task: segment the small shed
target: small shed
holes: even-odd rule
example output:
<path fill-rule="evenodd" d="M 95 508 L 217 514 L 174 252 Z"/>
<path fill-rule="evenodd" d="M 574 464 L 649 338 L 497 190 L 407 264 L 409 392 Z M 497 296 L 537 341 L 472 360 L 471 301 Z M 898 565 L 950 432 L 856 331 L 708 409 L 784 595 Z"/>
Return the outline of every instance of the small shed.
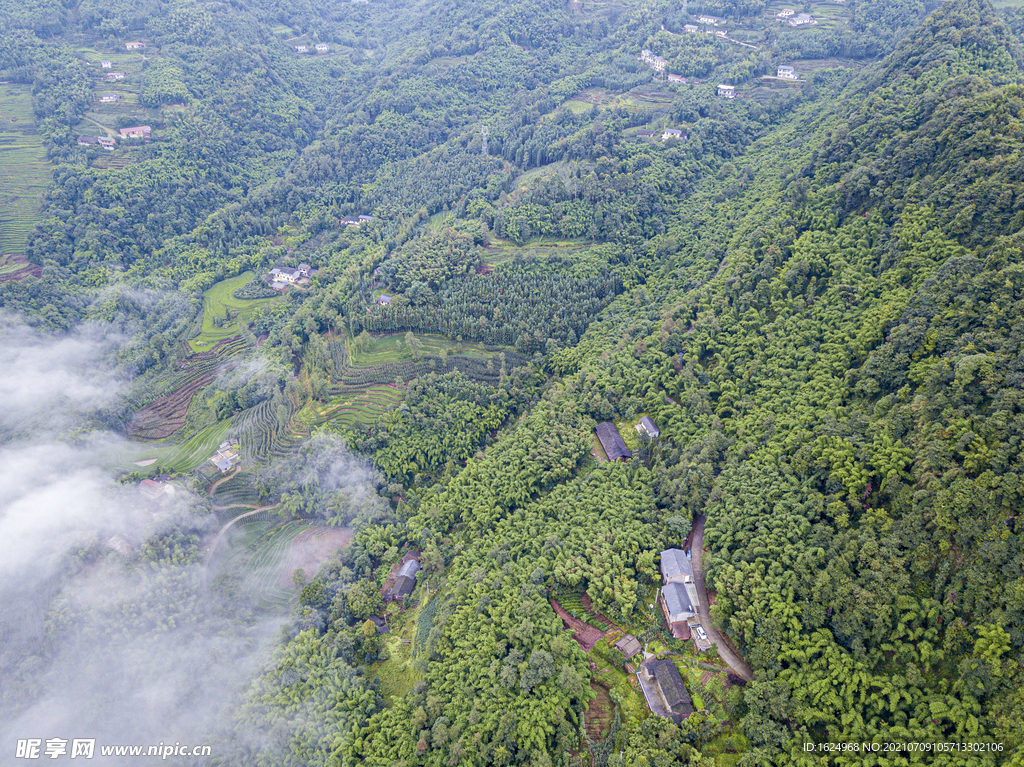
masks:
<path fill-rule="evenodd" d="M 390 306 L 392 298 L 388 295 L 382 294 L 378 299 L 377 303 L 382 306 Z"/>
<path fill-rule="evenodd" d="M 628 660 L 643 650 L 640 642 L 633 636 L 627 634 L 617 641 L 614 646 L 624 654 Z"/>
<path fill-rule="evenodd" d="M 625 461 L 632 457 L 619 432 L 615 425 L 611 422 L 603 422 L 596 427 L 596 434 L 607 456 L 610 461 Z"/>
<path fill-rule="evenodd" d="M 377 616 L 370 616 L 368 619 L 376 626 L 378 633 L 382 634 L 390 632 L 386 623 L 381 617 Z"/>

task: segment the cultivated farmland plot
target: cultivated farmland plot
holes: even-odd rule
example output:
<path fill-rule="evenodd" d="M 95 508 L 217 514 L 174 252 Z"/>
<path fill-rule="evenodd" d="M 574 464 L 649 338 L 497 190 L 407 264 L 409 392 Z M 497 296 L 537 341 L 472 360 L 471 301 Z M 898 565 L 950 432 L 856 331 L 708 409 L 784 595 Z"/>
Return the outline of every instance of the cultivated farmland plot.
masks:
<path fill-rule="evenodd" d="M 213 351 L 194 355 L 182 361 L 180 371 L 172 378 L 159 382 L 162 386 L 155 381 L 149 382 L 132 401 L 132 406 L 139 408 L 127 429 L 129 436 L 141 439 L 162 439 L 168 437 L 184 425 L 189 406 L 194 396 L 204 387 L 213 382 L 217 375 L 228 366 L 228 361 L 245 351 L 246 345 L 243 339 L 235 338 L 218 343 Z M 153 396 L 162 392 L 168 392 L 160 396 Z"/>
<path fill-rule="evenodd" d="M 35 129 L 30 86 L 0 84 L 0 255 L 23 252 L 29 235 L 39 220 L 43 195 L 51 181 L 51 171 L 41 137 Z"/>
<path fill-rule="evenodd" d="M 334 549 L 347 544 L 349 536 L 341 529 L 319 527 L 308 521 L 287 521 L 271 520 L 243 524 L 230 540 L 228 553 L 221 567 L 223 571 L 240 577 L 242 588 L 258 606 L 266 608 L 285 608 L 296 595 L 291 580 L 294 569 L 302 566 L 311 577 L 317 567 Z M 292 556 L 293 541 L 300 538 L 296 556 Z"/>
<path fill-rule="evenodd" d="M 201 333 L 189 342 L 193 352 L 204 352 L 212 350 L 216 344 L 239 334 L 242 325 L 248 323 L 253 311 L 258 307 L 265 306 L 280 298 L 252 299 L 239 299 L 233 296 L 234 291 L 250 282 L 256 275 L 252 272 L 246 272 L 238 276 L 216 283 L 204 293 L 204 308 Z"/>
<path fill-rule="evenodd" d="M 165 441 L 152 443 L 148 445 L 126 446 L 114 452 L 109 460 L 112 465 L 127 469 L 138 470 L 134 463 L 154 459 L 156 461 L 143 469 L 152 475 L 159 470 L 186 473 L 202 466 L 215 452 L 218 445 L 226 439 L 231 425 L 229 419 L 206 426 L 185 442 L 178 444 L 169 444 Z"/>

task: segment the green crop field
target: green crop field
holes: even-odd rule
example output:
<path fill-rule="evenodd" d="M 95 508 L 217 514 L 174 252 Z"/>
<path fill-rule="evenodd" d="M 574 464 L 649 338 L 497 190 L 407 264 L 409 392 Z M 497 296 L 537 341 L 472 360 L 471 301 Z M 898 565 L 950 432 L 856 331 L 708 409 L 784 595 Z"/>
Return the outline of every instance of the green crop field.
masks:
<path fill-rule="evenodd" d="M 455 219 L 454 213 L 448 212 L 439 212 L 430 216 L 426 225 L 427 229 L 431 231 L 436 231 L 452 225 Z"/>
<path fill-rule="evenodd" d="M 42 198 L 51 179 L 51 170 L 42 141 L 35 128 L 30 86 L 0 85 L 0 254 L 24 252 L 28 236 L 39 220 Z"/>
<path fill-rule="evenodd" d="M 17 262 L 9 262 L 6 255 L 0 253 L 0 275 L 18 271 L 24 268 L 24 264 Z"/>
<path fill-rule="evenodd" d="M 407 346 L 405 332 L 391 335 L 372 337 L 366 342 L 348 341 L 351 363 L 357 366 L 366 366 L 414 360 L 417 354 Z M 439 335 L 413 333 L 413 337 L 418 341 L 424 355 L 438 355 L 443 350 L 452 355 L 482 358 L 493 356 L 495 354 L 479 344 L 466 342 L 461 343 Z"/>
<path fill-rule="evenodd" d="M 370 426 L 381 415 L 397 406 L 401 401 L 402 395 L 400 391 L 390 386 L 371 386 L 361 394 L 335 397 L 323 404 L 315 404 L 296 415 L 296 420 L 307 423 L 307 427 L 330 423 L 339 428 L 346 428 L 358 423 Z"/>
<path fill-rule="evenodd" d="M 314 525 L 309 521 L 282 521 L 274 519 L 270 521 L 259 521 L 241 525 L 230 541 L 227 556 L 222 565 L 222 571 L 235 575 L 241 580 L 241 588 L 260 607 L 287 607 L 294 596 L 294 589 L 279 587 L 278 578 L 292 542 L 300 534 Z"/>
<path fill-rule="evenodd" d="M 241 323 L 247 323 L 252 312 L 256 308 L 277 300 L 278 297 L 259 299 L 238 299 L 233 296 L 234 291 L 248 283 L 255 276 L 253 272 L 245 272 L 239 276 L 221 281 L 210 288 L 204 293 L 204 310 L 201 334 L 189 342 L 193 351 L 197 353 L 211 350 L 218 342 L 236 335 L 240 332 Z"/>

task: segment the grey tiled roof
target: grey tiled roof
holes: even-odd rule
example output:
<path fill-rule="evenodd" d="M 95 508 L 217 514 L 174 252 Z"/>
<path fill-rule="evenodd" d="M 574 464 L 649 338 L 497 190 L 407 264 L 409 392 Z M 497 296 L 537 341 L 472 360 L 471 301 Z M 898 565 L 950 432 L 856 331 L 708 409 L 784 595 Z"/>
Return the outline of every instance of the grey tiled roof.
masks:
<path fill-rule="evenodd" d="M 623 458 L 630 458 L 631 454 L 624 442 L 618 430 L 614 424 L 610 422 L 603 422 L 596 427 L 596 433 L 607 456 L 610 461 L 614 461 Z"/>
<path fill-rule="evenodd" d="M 398 577 L 406 576 L 415 578 L 416 573 L 422 568 L 419 562 L 415 560 L 410 560 L 402 565 L 398 572 Z"/>
<path fill-rule="evenodd" d="M 693 572 L 690 560 L 686 557 L 685 552 L 680 549 L 671 549 L 661 552 L 661 573 L 664 581 L 668 581 L 674 577 L 683 576 L 692 576 Z"/>
<path fill-rule="evenodd" d="M 668 612 L 672 616 L 676 616 L 682 613 L 686 613 L 695 614 L 696 612 L 685 589 L 683 584 L 675 583 L 670 583 L 664 587 L 662 592 Z"/>
<path fill-rule="evenodd" d="M 686 716 L 693 713 L 694 709 L 690 698 L 677 667 L 671 660 L 665 659 L 648 663 L 648 669 L 655 678 L 673 714 Z"/>

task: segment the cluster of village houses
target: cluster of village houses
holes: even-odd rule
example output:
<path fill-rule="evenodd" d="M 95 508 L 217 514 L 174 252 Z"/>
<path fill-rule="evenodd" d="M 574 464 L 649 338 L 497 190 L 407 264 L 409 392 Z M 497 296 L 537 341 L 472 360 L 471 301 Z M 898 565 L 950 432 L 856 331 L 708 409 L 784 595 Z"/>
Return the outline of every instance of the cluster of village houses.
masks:
<path fill-rule="evenodd" d="M 661 552 L 661 572 L 663 584 L 659 591 L 658 604 L 674 638 L 694 639 L 697 648 L 703 652 L 712 646 L 697 617 L 698 596 L 689 554 L 677 548 Z M 635 672 L 649 709 L 657 715 L 671 719 L 677 723 L 694 712 L 693 704 L 678 669 L 672 660 L 648 652 L 634 636 L 626 634 L 614 644 L 630 662 L 636 655 L 641 658 Z"/>
<path fill-rule="evenodd" d="M 657 605 L 673 637 L 682 640 L 693 639 L 696 647 L 703 652 L 712 646 L 699 618 L 700 599 L 689 552 L 675 547 L 661 552 L 660 568 L 662 584 L 658 591 Z M 671 659 L 658 657 L 648 652 L 635 637 L 627 634 L 616 642 L 615 646 L 630 660 L 637 656 L 643 658 L 635 672 L 649 708 L 657 715 L 671 719 L 677 723 L 694 712 L 694 707 L 677 667 Z M 596 435 L 610 461 L 627 461 L 632 455 L 614 423 L 604 422 L 595 427 Z M 660 437 L 660 430 L 648 416 L 643 416 L 635 427 L 642 438 L 653 439 Z"/>
<path fill-rule="evenodd" d="M 95 146 L 112 151 L 116 148 L 117 143 L 117 139 L 107 136 L 79 136 L 77 140 L 78 145 L 88 147 Z M 125 128 L 119 129 L 119 137 L 121 141 L 148 140 L 151 136 L 151 127 L 146 125 Z"/>
<path fill-rule="evenodd" d="M 728 38 L 727 30 L 721 26 L 726 21 L 719 17 L 703 14 L 696 17 L 697 24 L 684 24 L 684 32 L 692 34 L 703 32 L 722 38 Z M 816 20 L 807 13 L 796 13 L 793 9 L 785 8 L 775 15 L 779 21 L 795 28 L 817 24 Z M 659 73 L 663 73 L 667 69 L 668 60 L 645 48 L 637 58 Z M 779 65 L 776 76 L 783 79 L 798 80 L 799 77 L 792 66 Z M 730 99 L 736 97 L 735 86 L 721 83 L 717 88 L 717 96 Z M 669 83 L 686 84 L 688 79 L 680 75 L 669 73 L 667 79 Z M 663 141 L 672 136 L 666 134 L 662 139 Z M 833 0 L 838 3 L 844 3 L 846 0 Z"/>
<path fill-rule="evenodd" d="M 239 440 L 234 438 L 220 444 L 217 450 L 209 460 L 222 474 L 230 472 L 240 461 L 239 452 Z"/>
<path fill-rule="evenodd" d="M 657 604 L 673 637 L 685 640 L 693 639 L 698 649 L 705 652 L 712 645 L 698 619 L 699 597 L 689 552 L 674 548 L 661 552 L 660 568 L 662 583 L 657 598 Z M 670 658 L 649 653 L 634 636 L 626 634 L 614 643 L 632 665 L 649 709 L 655 714 L 678 723 L 696 711 L 678 668 Z M 417 553 L 411 552 L 398 564 L 393 584 L 383 592 L 387 602 L 402 601 L 414 592 L 421 567 Z M 631 455 L 615 425 L 605 421 L 595 429 L 609 460 L 627 460 Z M 149 501 L 162 506 L 176 491 L 165 474 L 154 479 L 144 479 L 138 486 L 141 494 Z M 210 461 L 223 474 L 230 472 L 239 462 L 238 439 L 231 439 L 220 444 Z M 643 416 L 635 427 L 642 437 L 653 439 L 660 437 L 660 430 L 649 417 Z M 385 618 L 372 615 L 369 619 L 380 633 L 387 633 L 389 629 Z M 301 272 L 287 267 L 275 267 L 274 271 L 291 276 Z M 112 541 L 107 544 L 119 550 L 127 546 L 127 541 Z M 639 663 L 633 660 L 637 655 L 641 659 Z"/>
<path fill-rule="evenodd" d="M 310 265 L 303 263 L 294 268 L 274 266 L 263 279 L 269 283 L 269 287 L 277 291 L 282 291 L 293 285 L 307 285 L 314 271 Z"/>
<path fill-rule="evenodd" d="M 77 141 L 78 146 L 91 147 L 96 147 L 112 151 L 116 148 L 118 140 L 125 141 L 150 140 L 152 131 L 151 126 L 147 125 L 139 125 L 119 129 L 117 137 L 105 136 L 78 136 Z M 99 102 L 105 104 L 115 103 L 122 100 L 123 96 L 117 93 L 100 93 Z M 112 71 L 104 74 L 103 78 L 105 82 L 118 82 L 125 79 L 125 73 Z M 145 48 L 145 43 L 139 42 L 126 43 L 127 50 L 133 50 Z M 104 59 L 100 63 L 101 69 L 105 70 L 112 69 L 113 61 Z"/>

